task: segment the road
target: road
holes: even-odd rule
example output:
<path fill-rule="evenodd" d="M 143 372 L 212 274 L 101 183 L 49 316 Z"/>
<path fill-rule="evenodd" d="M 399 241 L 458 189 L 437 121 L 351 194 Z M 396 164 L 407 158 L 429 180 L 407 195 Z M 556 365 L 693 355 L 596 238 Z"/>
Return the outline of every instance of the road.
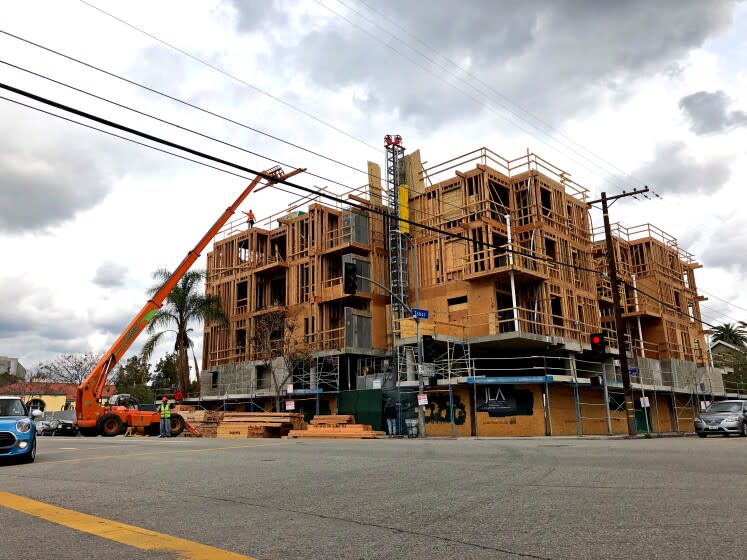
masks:
<path fill-rule="evenodd" d="M 522 559 L 743 558 L 747 522 L 747 441 L 743 438 L 584 439 L 554 438 L 427 440 L 247 440 L 120 438 L 40 438 L 36 464 L 0 466 L 0 558 L 111 559 L 227 558 L 288 559 Z"/>

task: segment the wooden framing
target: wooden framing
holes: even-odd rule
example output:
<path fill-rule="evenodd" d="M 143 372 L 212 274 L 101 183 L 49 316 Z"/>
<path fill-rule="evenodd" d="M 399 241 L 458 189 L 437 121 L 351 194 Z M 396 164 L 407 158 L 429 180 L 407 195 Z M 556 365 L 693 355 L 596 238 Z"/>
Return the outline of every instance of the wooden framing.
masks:
<path fill-rule="evenodd" d="M 216 240 L 213 249 L 208 255 L 206 293 L 220 296 L 224 309 L 231 323 L 229 331 L 216 323 L 205 324 L 203 370 L 220 365 L 254 360 L 258 358 L 251 344 L 256 321 L 262 314 L 279 310 L 289 315 L 296 323 L 297 344 L 311 352 L 344 349 L 345 314 L 344 309 L 348 307 L 377 316 L 384 314 L 388 298 L 377 288 L 362 289 L 354 297 L 342 293 L 342 265 L 344 257 L 354 259 L 365 274 L 383 284 L 387 283 L 387 267 L 382 220 L 377 220 L 358 210 L 330 208 L 314 202 L 304 211 L 296 211 L 277 217 L 277 227 L 270 229 L 231 226 L 223 239 Z M 385 349 L 387 345 L 384 321 L 372 321 L 371 348 Z"/>

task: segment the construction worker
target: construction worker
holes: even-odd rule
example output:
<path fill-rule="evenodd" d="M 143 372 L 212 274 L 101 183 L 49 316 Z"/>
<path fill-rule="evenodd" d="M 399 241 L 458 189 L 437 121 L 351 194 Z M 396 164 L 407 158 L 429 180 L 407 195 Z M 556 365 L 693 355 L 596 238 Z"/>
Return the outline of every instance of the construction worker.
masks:
<path fill-rule="evenodd" d="M 255 216 L 252 210 L 250 209 L 248 213 L 246 213 L 249 226 L 249 228 L 252 228 L 255 222 Z"/>
<path fill-rule="evenodd" d="M 168 402 L 168 398 L 164 395 L 161 405 L 159 406 L 160 418 L 160 434 L 158 438 L 171 437 L 171 433 L 170 416 L 171 416 L 170 407 Z"/>

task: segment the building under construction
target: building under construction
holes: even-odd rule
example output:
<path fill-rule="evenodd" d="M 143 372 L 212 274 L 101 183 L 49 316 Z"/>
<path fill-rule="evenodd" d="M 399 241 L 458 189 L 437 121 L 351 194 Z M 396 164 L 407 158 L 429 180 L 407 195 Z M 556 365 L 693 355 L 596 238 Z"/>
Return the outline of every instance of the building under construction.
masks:
<path fill-rule="evenodd" d="M 369 161 L 369 185 L 347 194 L 350 204 L 332 208 L 311 197 L 254 225 L 234 222 L 216 239 L 208 260 L 207 293 L 220 295 L 231 325 L 206 324 L 201 382 L 203 404 L 249 410 L 291 406 L 309 415 L 329 411 L 356 414 L 360 422 L 381 425 L 381 403 L 386 397 L 398 400 L 402 432 L 417 414 L 417 395 L 425 403 L 425 427 L 427 435 L 538 435 L 627 433 L 604 232 L 591 227 L 587 190 L 572 181 L 567 173 L 530 152 L 510 161 L 484 148 L 425 169 L 417 150 L 407 156 L 399 136 L 386 136 L 386 171 Z M 724 393 L 720 372 L 708 367 L 694 271 L 699 265 L 672 238 L 651 225 L 629 228 L 613 225 L 614 256 L 621 285 L 622 314 L 639 431 L 689 431 L 700 402 Z M 344 262 L 355 263 L 359 282 L 353 295 L 343 291 Z M 603 332 L 608 353 L 603 360 L 591 354 L 590 334 Z"/>

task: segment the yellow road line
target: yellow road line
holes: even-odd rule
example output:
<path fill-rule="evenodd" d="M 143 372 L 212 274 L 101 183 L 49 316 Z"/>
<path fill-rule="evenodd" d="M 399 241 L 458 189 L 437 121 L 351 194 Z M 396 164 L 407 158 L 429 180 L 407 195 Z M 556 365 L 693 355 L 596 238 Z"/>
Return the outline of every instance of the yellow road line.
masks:
<path fill-rule="evenodd" d="M 147 551 L 160 551 L 176 553 L 177 557 L 184 560 L 257 560 L 252 557 L 239 554 L 135 526 L 122 523 L 47 504 L 21 496 L 0 491 L 0 506 L 34 516 L 44 520 L 76 530 Z"/>

